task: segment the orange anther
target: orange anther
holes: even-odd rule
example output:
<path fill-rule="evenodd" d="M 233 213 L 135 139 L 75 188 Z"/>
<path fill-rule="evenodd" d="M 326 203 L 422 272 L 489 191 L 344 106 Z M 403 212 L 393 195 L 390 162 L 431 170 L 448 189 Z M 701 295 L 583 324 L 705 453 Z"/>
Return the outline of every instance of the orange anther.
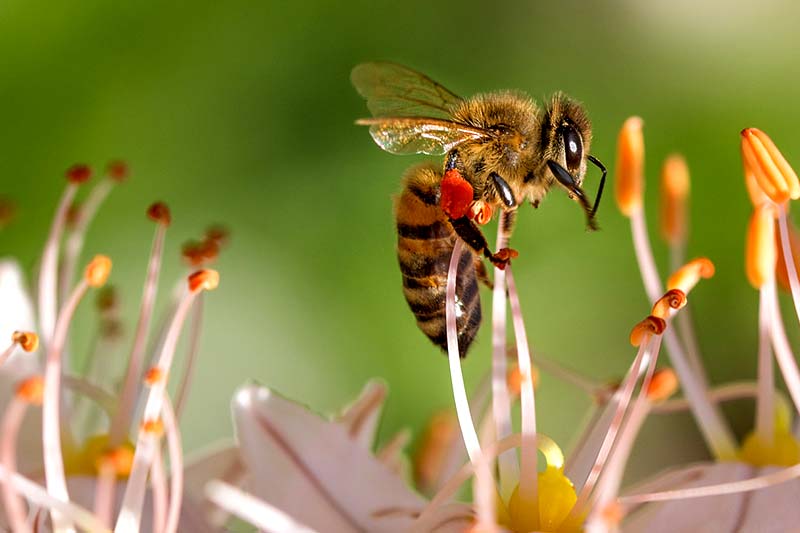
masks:
<path fill-rule="evenodd" d="M 214 290 L 219 285 L 219 274 L 216 270 L 210 269 L 203 269 L 193 273 L 188 277 L 189 289 L 193 292 L 198 292 L 201 290 Z"/>
<path fill-rule="evenodd" d="M 604 507 L 601 512 L 601 516 L 606 525 L 611 526 L 618 526 L 624 518 L 625 514 L 624 510 L 620 504 L 616 502 L 611 502 Z"/>
<path fill-rule="evenodd" d="M 645 339 L 653 335 L 659 335 L 663 333 L 666 328 L 666 322 L 664 319 L 650 315 L 636 325 L 632 330 L 630 336 L 630 341 L 633 346 L 640 346 Z"/>
<path fill-rule="evenodd" d="M 631 117 L 626 120 L 618 136 L 617 149 L 616 198 L 618 206 L 623 215 L 630 216 L 642 207 L 643 184 L 644 142 L 642 131 L 643 121 L 638 117 Z"/>
<path fill-rule="evenodd" d="M 22 381 L 17 385 L 16 392 L 16 396 L 20 399 L 34 405 L 41 405 L 43 401 L 44 385 L 44 379 L 40 376 L 32 376 Z"/>
<path fill-rule="evenodd" d="M 164 431 L 163 422 L 160 418 L 158 419 L 153 419 L 142 422 L 141 427 L 141 431 L 154 436 L 160 436 Z"/>
<path fill-rule="evenodd" d="M 132 468 L 134 456 L 134 449 L 130 446 L 124 445 L 108 451 L 98 458 L 97 470 L 100 470 L 105 467 L 111 469 L 119 477 L 125 477 L 129 476 Z"/>
<path fill-rule="evenodd" d="M 741 132 L 742 139 L 741 148 L 746 175 L 750 172 L 760 188 L 775 203 L 782 204 L 790 198 L 795 199 L 800 198 L 800 183 L 794 171 L 768 136 L 763 132 L 755 128 L 747 128 Z"/>
<path fill-rule="evenodd" d="M 12 342 L 17 344 L 25 351 L 30 353 L 36 350 L 39 344 L 39 339 L 37 333 L 26 331 L 15 331 L 12 335 Z"/>
<path fill-rule="evenodd" d="M 707 258 L 702 257 L 693 260 L 683 266 L 670 276 L 667 282 L 667 289 L 680 289 L 684 294 L 688 294 L 701 279 L 706 279 L 712 277 L 715 271 L 714 264 Z"/>
<path fill-rule="evenodd" d="M 518 365 L 515 365 L 507 371 L 507 384 L 509 392 L 512 396 L 518 396 L 520 392 L 525 379 Z M 532 380 L 534 388 L 538 388 L 539 382 L 539 375 L 538 370 L 534 367 L 531 368 L 532 376 Z"/>
<path fill-rule="evenodd" d="M 227 244 L 230 237 L 230 231 L 223 226 L 219 225 L 214 225 L 207 228 L 205 232 L 205 240 L 214 242 L 221 247 Z"/>
<path fill-rule="evenodd" d="M 664 294 L 654 305 L 651 312 L 652 315 L 661 318 L 666 319 L 670 309 L 678 310 L 679 309 L 686 305 L 687 299 L 686 294 L 679 289 L 671 289 Z"/>
<path fill-rule="evenodd" d="M 108 177 L 117 182 L 121 182 L 128 178 L 129 173 L 129 169 L 127 163 L 121 160 L 114 160 L 109 162 L 106 169 L 106 173 Z"/>
<path fill-rule="evenodd" d="M 74 184 L 79 184 L 83 183 L 87 181 L 91 178 L 92 172 L 91 168 L 87 165 L 83 164 L 77 164 L 67 169 L 66 176 L 68 181 Z"/>
<path fill-rule="evenodd" d="M 690 187 L 689 172 L 685 160 L 679 155 L 672 155 L 666 159 L 662 168 L 661 177 L 661 230 L 663 238 L 670 244 L 676 244 L 685 240 L 687 229 L 687 201 Z"/>
<path fill-rule="evenodd" d="M 746 243 L 745 267 L 748 280 L 754 288 L 759 289 L 768 281 L 772 279 L 776 270 L 777 258 L 775 227 L 775 206 L 765 203 L 755 209 L 749 221 Z"/>
<path fill-rule="evenodd" d="M 460 438 L 458 422 L 454 413 L 450 411 L 440 411 L 431 417 L 422 436 L 421 442 L 413 457 L 414 475 L 417 487 L 424 491 L 432 489 L 439 483 L 444 470 L 447 466 L 447 460 L 450 455 L 450 450 L 456 439 Z"/>
<path fill-rule="evenodd" d="M 152 367 L 147 370 L 144 377 L 144 381 L 147 386 L 152 386 L 164 379 L 165 373 L 158 367 Z"/>
<path fill-rule="evenodd" d="M 164 225 L 169 226 L 171 222 L 171 213 L 169 207 L 163 202 L 156 202 L 148 207 L 147 214 L 148 218 L 153 221 Z"/>
<path fill-rule="evenodd" d="M 674 371 L 670 368 L 663 368 L 655 371 L 645 393 L 647 398 L 652 402 L 659 402 L 667 399 L 675 393 L 679 385 L 677 377 Z"/>
<path fill-rule="evenodd" d="M 96 255 L 85 269 L 85 278 L 89 286 L 96 288 L 103 286 L 111 272 L 112 264 L 110 258 L 104 255 Z"/>

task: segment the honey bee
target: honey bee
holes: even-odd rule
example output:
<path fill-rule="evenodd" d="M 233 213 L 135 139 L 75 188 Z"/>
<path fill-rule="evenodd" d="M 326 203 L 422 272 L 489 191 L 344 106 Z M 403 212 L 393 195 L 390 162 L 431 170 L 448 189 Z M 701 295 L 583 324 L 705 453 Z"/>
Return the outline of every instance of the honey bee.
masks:
<path fill-rule="evenodd" d="M 393 63 L 375 62 L 357 65 L 351 73 L 351 82 L 366 101 L 373 118 L 357 120 L 357 124 L 369 126 L 373 140 L 383 149 L 394 154 L 446 155 L 443 168 L 429 163 L 412 167 L 404 174 L 402 191 L 395 201 L 398 258 L 403 279 L 403 292 L 421 330 L 446 353 L 445 295 L 448 269 L 456 238 L 466 243 L 458 263 L 456 286 L 456 320 L 461 358 L 465 356 L 482 321 L 478 282 L 491 286 L 482 257 L 489 259 L 496 267 L 503 268 L 517 253 L 507 247 L 492 253 L 479 227 L 490 220 L 494 212 L 502 213 L 505 241 L 513 229 L 517 207 L 527 200 L 536 208 L 551 187 L 559 185 L 584 208 L 588 229 L 597 230 L 595 217 L 605 181 L 606 168 L 590 154 L 591 124 L 581 104 L 558 92 L 543 108 L 523 94 L 508 91 L 479 94 L 465 100 L 419 72 Z M 603 172 L 595 200 L 592 205 L 581 187 L 590 161 Z"/>

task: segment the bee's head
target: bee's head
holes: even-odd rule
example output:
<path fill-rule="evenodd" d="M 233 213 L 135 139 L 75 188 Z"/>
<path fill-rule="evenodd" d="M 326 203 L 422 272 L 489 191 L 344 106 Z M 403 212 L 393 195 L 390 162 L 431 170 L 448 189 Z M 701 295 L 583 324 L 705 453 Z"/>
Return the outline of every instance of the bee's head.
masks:
<path fill-rule="evenodd" d="M 605 178 L 605 167 L 589 154 L 592 133 L 589 119 L 581 104 L 558 92 L 546 107 L 542 116 L 540 128 L 540 144 L 542 156 L 554 178 L 575 198 L 580 202 L 587 214 L 590 229 L 596 229 L 594 217 L 601 196 Z M 585 177 L 589 160 L 596 165 L 604 172 L 593 208 L 581 187 Z"/>

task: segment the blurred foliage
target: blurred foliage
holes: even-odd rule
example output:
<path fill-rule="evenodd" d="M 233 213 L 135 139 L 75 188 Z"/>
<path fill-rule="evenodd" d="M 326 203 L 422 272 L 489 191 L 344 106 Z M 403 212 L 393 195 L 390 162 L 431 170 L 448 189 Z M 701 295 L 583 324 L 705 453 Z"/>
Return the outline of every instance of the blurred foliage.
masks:
<path fill-rule="evenodd" d="M 187 445 L 194 448 L 231 434 L 228 402 L 237 384 L 255 379 L 328 413 L 352 398 L 368 378 L 381 375 L 391 388 L 380 437 L 384 439 L 403 426 L 418 431 L 434 410 L 452 404 L 446 360 L 417 330 L 403 300 L 395 257 L 391 199 L 404 169 L 422 158 L 392 156 L 379 150 L 353 121 L 367 110 L 349 83 L 349 69 L 364 60 L 387 59 L 410 65 L 463 95 L 503 88 L 523 89 L 538 99 L 560 89 L 585 102 L 594 124 L 594 153 L 613 169 L 616 132 L 626 116 L 638 114 L 646 121 L 649 223 L 656 237 L 656 179 L 661 160 L 674 150 L 686 155 L 692 172 L 692 232 L 688 255 L 707 255 L 717 263 L 718 275 L 691 296 L 701 346 L 714 382 L 755 375 L 756 295 L 743 278 L 742 247 L 749 207 L 739 166 L 738 131 L 753 124 L 770 133 L 792 163 L 800 161 L 799 108 L 791 107 L 800 70 L 795 24 L 800 6 L 790 2 L 602 2 L 321 2 L 56 2 L 7 0 L 0 8 L 0 142 L 4 148 L 0 194 L 16 199 L 20 212 L 14 224 L 0 232 L 0 254 L 15 256 L 33 273 L 69 163 L 85 160 L 96 165 L 121 156 L 131 163 L 133 177 L 113 193 L 88 235 L 85 255 L 101 251 L 115 258 L 113 282 L 121 288 L 128 335 L 133 328 L 152 228 L 142 214 L 151 200 L 166 200 L 174 210 L 161 295 L 184 271 L 177 257 L 181 241 L 200 235 L 207 223 L 222 222 L 232 229 L 232 241 L 219 263 L 223 283 L 207 298 L 201 356 L 193 394 L 183 424 Z M 609 194 L 600 211 L 601 233 L 586 234 L 580 210 L 557 191 L 537 211 L 523 208 L 513 243 L 522 255 L 514 266 L 534 350 L 602 380 L 622 375 L 633 354 L 626 338 L 630 327 L 648 311 L 626 225 Z M 674 440 L 675 433 L 697 435 L 687 416 L 651 422 L 635 461 L 642 470 L 704 454 L 699 438 Z M 537 399 L 541 429 L 566 446 L 590 401 L 569 387 L 544 376 Z M 489 369 L 489 333 L 485 330 L 464 366 L 472 385 Z M 93 333 L 94 311 L 85 303 L 74 327 L 73 349 L 78 357 Z M 736 404 L 734 414 L 740 432 L 749 427 L 751 406 Z M 656 246 L 657 260 L 666 269 L 666 250 Z M 786 314 L 791 331 L 797 329 L 791 312 Z"/>

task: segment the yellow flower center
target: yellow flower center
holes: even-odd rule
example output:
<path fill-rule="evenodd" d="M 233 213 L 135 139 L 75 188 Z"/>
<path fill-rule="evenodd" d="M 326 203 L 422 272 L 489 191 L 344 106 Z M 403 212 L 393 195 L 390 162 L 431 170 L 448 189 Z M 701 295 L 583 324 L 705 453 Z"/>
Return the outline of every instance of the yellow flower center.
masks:
<path fill-rule="evenodd" d="M 89 437 L 79 449 L 63 449 L 65 475 L 70 476 L 97 476 L 103 468 L 108 468 L 115 472 L 118 478 L 127 478 L 131 469 L 134 452 L 134 445 L 128 441 L 114 448 L 109 448 L 109 434 L 101 434 Z"/>
<path fill-rule="evenodd" d="M 738 455 L 738 459 L 757 467 L 770 466 L 791 466 L 800 462 L 800 442 L 791 434 L 791 417 L 788 406 L 784 402 L 778 401 L 776 405 L 775 430 L 771 442 L 751 431 L 745 438 Z"/>
<path fill-rule="evenodd" d="M 573 484 L 566 476 L 563 469 L 564 459 L 563 454 L 554 441 L 539 433 L 537 437 L 538 447 L 545 457 L 547 465 L 544 471 L 537 473 L 537 487 L 536 502 L 525 501 L 519 494 L 519 484 L 505 506 L 501 501 L 497 516 L 500 524 L 517 533 L 536 531 L 546 533 L 581 533 L 583 517 L 579 516 L 567 519 L 576 502 L 577 497 Z"/>

